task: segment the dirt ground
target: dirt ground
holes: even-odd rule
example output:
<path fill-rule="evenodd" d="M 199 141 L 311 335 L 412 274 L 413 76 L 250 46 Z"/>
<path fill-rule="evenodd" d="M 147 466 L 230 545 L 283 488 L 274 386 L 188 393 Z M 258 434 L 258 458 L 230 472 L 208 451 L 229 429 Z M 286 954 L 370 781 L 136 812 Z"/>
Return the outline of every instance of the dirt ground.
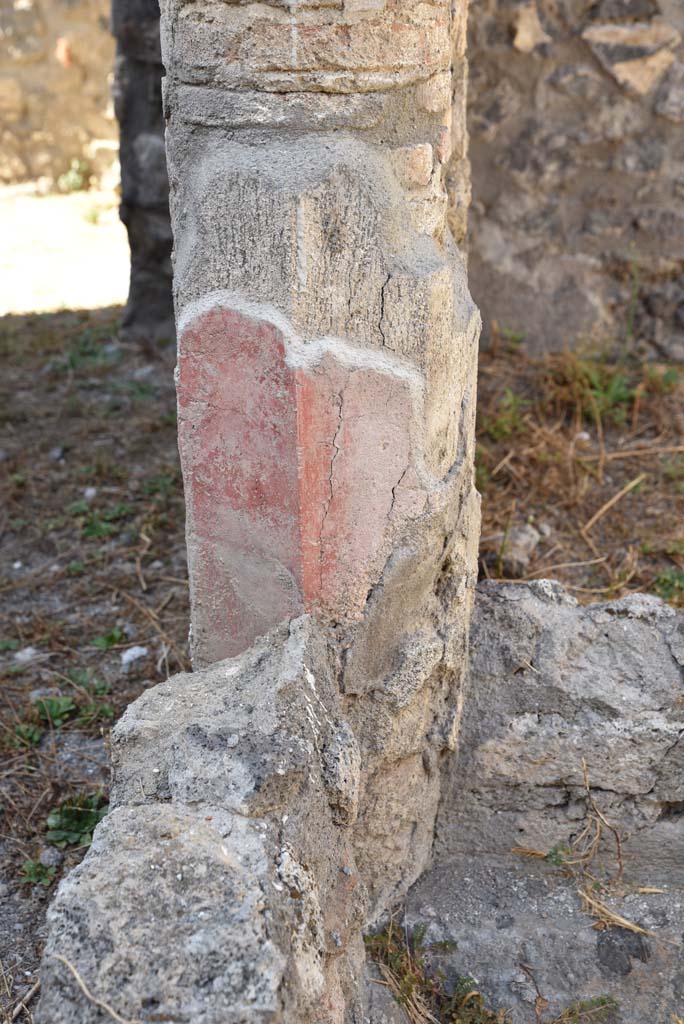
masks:
<path fill-rule="evenodd" d="M 116 336 L 120 308 L 99 311 L 3 317 L 0 321 L 0 348 L 5 369 L 0 386 L 0 472 L 1 476 L 0 549 L 0 758 L 0 1003 L 6 1018 L 36 980 L 45 906 L 55 880 L 80 859 L 107 790 L 106 739 L 111 723 L 144 688 L 189 665 L 186 652 L 188 617 L 182 495 L 175 438 L 175 401 L 169 361 L 150 362 L 137 351 L 120 344 Z M 53 812 L 52 831 L 73 832 L 48 842 L 48 817 Z"/>
<path fill-rule="evenodd" d="M 112 292 L 92 292 L 111 306 L 26 315 L 6 314 L 0 318 L 0 352 L 4 366 L 0 387 L 0 1021 L 30 1021 L 35 998 L 46 905 L 59 878 L 83 856 L 93 826 L 106 809 L 107 737 L 113 722 L 141 691 L 187 665 L 188 612 L 182 490 L 176 446 L 172 356 L 162 353 L 154 361 L 116 337 L 126 279 L 120 276 Z M 641 589 L 652 590 L 676 604 L 684 604 L 684 383 L 678 368 L 642 363 L 637 339 L 627 352 L 557 356 L 534 363 L 521 356 L 520 339 L 500 332 L 493 349 L 481 358 L 477 472 L 483 499 L 482 575 L 520 578 L 559 577 L 580 600 L 599 599 Z M 72 294 L 67 274 L 64 295 L 82 307 L 97 283 L 90 272 Z M 17 261 L 12 272 L 17 297 L 31 263 Z M 41 283 L 38 291 L 21 302 L 51 303 Z"/>

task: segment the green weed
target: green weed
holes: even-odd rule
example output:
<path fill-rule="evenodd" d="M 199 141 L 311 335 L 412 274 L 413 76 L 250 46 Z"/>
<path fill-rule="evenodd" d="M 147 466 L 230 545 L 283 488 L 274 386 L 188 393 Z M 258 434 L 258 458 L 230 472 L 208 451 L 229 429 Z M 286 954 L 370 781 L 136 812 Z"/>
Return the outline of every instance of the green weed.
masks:
<path fill-rule="evenodd" d="M 61 728 L 71 715 L 76 712 L 76 705 L 71 697 L 61 697 L 50 697 L 40 698 L 35 701 L 35 706 L 41 721 L 57 729 Z"/>
<path fill-rule="evenodd" d="M 68 846 L 86 846 L 90 844 L 94 829 L 107 813 L 108 807 L 101 793 L 86 795 L 79 795 L 68 799 L 51 811 L 46 820 L 48 841 L 61 848 Z"/>
<path fill-rule="evenodd" d="M 38 745 L 43 735 L 43 730 L 37 725 L 29 723 L 22 723 L 15 726 L 11 744 L 16 747 L 32 747 Z"/>
<path fill-rule="evenodd" d="M 483 425 L 483 429 L 493 441 L 497 442 L 509 437 L 520 431 L 523 425 L 523 411 L 528 407 L 530 403 L 513 392 L 511 388 L 507 387 L 498 403 L 498 413 L 496 417 L 486 419 Z"/>
<path fill-rule="evenodd" d="M 669 567 L 660 573 L 656 578 L 653 584 L 653 590 L 664 600 L 675 605 L 684 605 L 684 570 L 672 567 Z"/>
<path fill-rule="evenodd" d="M 26 860 L 23 865 L 21 873 L 21 880 L 25 884 L 39 885 L 48 888 L 54 880 L 56 869 L 54 866 L 47 867 L 38 860 Z"/>
<path fill-rule="evenodd" d="M 91 173 L 91 169 L 88 163 L 80 159 L 75 158 L 71 161 L 69 169 L 57 177 L 57 186 L 60 191 L 67 193 L 88 190 Z"/>
<path fill-rule="evenodd" d="M 103 651 L 106 651 L 120 643 L 124 640 L 124 633 L 118 626 L 107 633 L 92 640 L 91 645 Z"/>
<path fill-rule="evenodd" d="M 426 1019 L 436 1019 L 445 1024 L 504 1024 L 506 1017 L 505 1011 L 494 1012 L 488 1009 L 473 980 L 467 977 L 461 978 L 448 992 L 444 974 L 435 968 L 433 963 L 434 955 L 455 949 L 452 943 L 425 944 L 425 926 L 417 925 L 410 937 L 392 920 L 385 929 L 364 939 L 370 957 L 386 969 L 384 975 L 397 1001 L 411 1012 L 411 1020 L 422 1014 Z"/>

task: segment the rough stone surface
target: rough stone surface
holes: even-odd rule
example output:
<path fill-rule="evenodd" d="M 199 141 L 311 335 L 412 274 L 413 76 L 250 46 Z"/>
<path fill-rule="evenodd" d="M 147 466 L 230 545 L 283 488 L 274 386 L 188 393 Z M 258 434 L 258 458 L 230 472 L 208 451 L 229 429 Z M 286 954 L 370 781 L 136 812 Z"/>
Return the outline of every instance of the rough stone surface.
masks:
<path fill-rule="evenodd" d="M 474 296 L 481 308 L 488 340 L 493 322 L 523 335 L 525 348 L 533 353 L 584 344 L 637 343 L 647 355 L 684 359 L 683 329 L 684 303 L 681 199 L 684 194 L 684 9 L 678 0 L 535 0 L 521 4 L 510 0 L 479 0 L 471 4 L 469 120 L 475 199 L 471 210 L 469 271 Z"/>
<path fill-rule="evenodd" d="M 178 676 L 146 693 L 128 710 L 114 732 L 112 743 L 114 780 L 110 813 L 99 826 L 86 859 L 62 884 L 50 911 L 49 938 L 42 971 L 42 998 L 35 1018 L 45 1024 L 84 1024 L 101 1020 L 100 1010 L 85 997 L 60 955 L 73 963 L 91 993 L 125 1019 L 213 1024 L 362 1021 L 363 948 L 359 931 L 366 899 L 350 840 L 360 771 L 353 736 L 341 715 L 328 647 L 311 620 L 301 618 L 267 638 L 239 659 L 223 662 L 204 672 Z"/>
<path fill-rule="evenodd" d="M 162 32 L 178 332 L 179 441 L 185 481 L 194 663 L 199 666 L 239 653 L 280 621 L 305 612 L 327 624 L 340 667 L 339 685 L 363 766 L 356 837 L 358 862 L 370 894 L 370 919 L 399 896 L 429 858 L 442 755 L 456 744 L 477 531 L 477 500 L 472 477 L 475 370 L 479 317 L 468 293 L 463 262 L 447 225 L 447 178 L 453 155 L 465 147 L 465 3 L 417 2 L 238 5 L 208 0 L 190 5 L 171 0 L 162 9 Z"/>
<path fill-rule="evenodd" d="M 452 154 L 453 125 L 464 120 L 464 76 L 451 78 L 452 51 L 464 45 L 463 3 L 345 5 L 340 2 L 293 11 L 277 6 L 168 3 L 162 20 L 175 250 L 175 285 L 179 322 L 179 429 L 187 497 L 194 650 L 199 664 L 234 653 L 286 615 L 316 609 L 344 624 L 359 620 L 391 554 L 409 530 L 422 533 L 437 508 L 460 501 L 471 489 L 469 464 L 478 317 L 467 291 L 464 268 L 447 227 L 446 173 Z M 267 409 L 269 429 L 261 429 L 262 410 Z"/>
<path fill-rule="evenodd" d="M 111 106 L 109 81 L 114 49 L 108 30 L 110 0 L 0 0 L 0 182 L 17 182 L 39 178 L 55 179 L 68 170 L 73 160 L 84 161 L 95 177 L 107 173 L 116 162 L 116 127 Z"/>
<path fill-rule="evenodd" d="M 128 338 L 154 348 L 155 343 L 172 343 L 175 337 L 173 313 L 171 252 L 172 234 L 168 209 L 168 189 L 161 90 L 162 67 L 159 34 L 159 0 L 112 0 L 112 26 L 116 39 L 116 58 L 114 76 L 114 103 L 120 130 L 121 192 L 120 216 L 127 229 L 131 253 L 131 272 L 129 296 L 122 320 L 122 333 Z"/>
<path fill-rule="evenodd" d="M 652 596 L 638 595 L 610 603 L 581 607 L 557 583 L 542 581 L 531 584 L 480 584 L 473 623 L 471 675 L 459 757 L 454 759 L 437 827 L 436 865 L 408 895 L 409 921 L 429 924 L 427 940 L 453 940 L 458 949 L 439 960 L 449 977 L 471 974 L 494 1006 L 510 1009 L 513 1024 L 532 1024 L 537 995 L 548 1001 L 549 1020 L 576 1001 L 611 994 L 618 1000 L 620 1024 L 667 1021 L 681 1014 L 684 991 L 681 944 L 684 925 L 684 831 L 682 827 L 684 734 L 684 617 Z M 584 757 L 596 805 L 623 836 L 624 886 L 605 899 L 614 912 L 654 933 L 644 937 L 618 927 L 598 932 L 580 904 L 576 883 L 551 864 L 515 856 L 512 847 L 525 847 L 546 852 L 580 834 L 586 820 L 587 804 L 581 764 Z M 608 869 L 617 869 L 612 836 L 606 831 L 600 859 Z M 662 894 L 638 892 L 643 887 L 662 888 Z"/>

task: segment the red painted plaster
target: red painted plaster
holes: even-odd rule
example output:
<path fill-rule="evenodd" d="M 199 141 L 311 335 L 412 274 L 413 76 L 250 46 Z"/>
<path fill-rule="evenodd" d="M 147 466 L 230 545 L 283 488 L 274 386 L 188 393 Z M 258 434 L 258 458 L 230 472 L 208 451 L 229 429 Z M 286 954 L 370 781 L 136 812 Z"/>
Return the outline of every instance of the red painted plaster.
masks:
<path fill-rule="evenodd" d="M 382 550 L 395 504 L 394 490 L 409 462 L 410 396 L 405 382 L 389 374 L 342 365 L 330 352 L 314 368 L 289 368 L 283 336 L 273 324 L 217 307 L 184 331 L 179 343 L 179 438 L 188 513 L 188 548 L 195 642 L 202 663 L 239 653 L 275 624 L 302 611 L 319 609 L 339 621 L 360 615 L 372 578 L 373 564 Z"/>

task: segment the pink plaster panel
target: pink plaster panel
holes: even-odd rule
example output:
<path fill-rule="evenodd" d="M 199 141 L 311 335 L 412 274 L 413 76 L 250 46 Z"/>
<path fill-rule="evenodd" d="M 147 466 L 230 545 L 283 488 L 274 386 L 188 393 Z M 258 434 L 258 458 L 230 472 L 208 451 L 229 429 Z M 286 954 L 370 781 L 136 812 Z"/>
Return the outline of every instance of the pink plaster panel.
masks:
<path fill-rule="evenodd" d="M 181 336 L 179 354 L 179 441 L 185 481 L 195 648 L 202 663 L 237 654 L 275 624 L 304 610 L 319 610 L 339 621 L 361 615 L 368 590 L 375 583 L 385 557 L 389 526 L 399 512 L 398 489 L 410 463 L 411 396 L 405 381 L 389 372 L 345 365 L 328 352 L 316 366 L 293 369 L 287 364 L 285 339 L 275 325 L 220 307 L 198 318 Z"/>
<path fill-rule="evenodd" d="M 184 474 L 188 520 L 188 548 L 195 643 L 203 662 L 237 654 L 279 621 L 302 611 L 300 571 L 296 402 L 295 376 L 286 364 L 283 338 L 275 326 L 217 307 L 184 332 L 180 342 L 178 375 L 179 441 Z"/>

